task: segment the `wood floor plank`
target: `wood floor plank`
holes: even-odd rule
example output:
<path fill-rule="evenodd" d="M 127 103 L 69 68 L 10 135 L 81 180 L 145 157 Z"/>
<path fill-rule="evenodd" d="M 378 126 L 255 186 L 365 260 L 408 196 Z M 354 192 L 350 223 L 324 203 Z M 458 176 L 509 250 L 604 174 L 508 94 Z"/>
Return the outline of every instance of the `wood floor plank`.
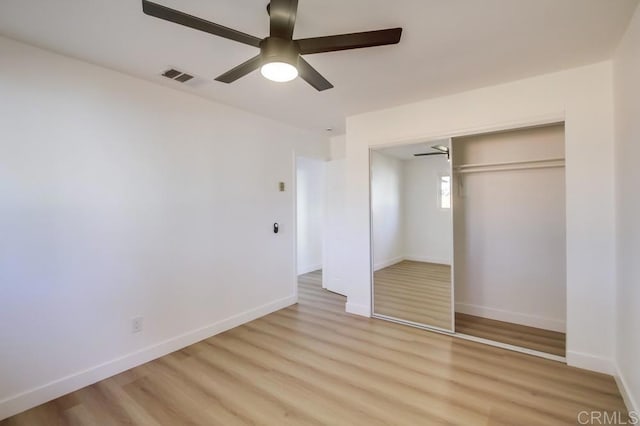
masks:
<path fill-rule="evenodd" d="M 576 425 L 577 415 L 581 410 L 626 411 L 613 377 L 569 367 L 564 364 L 384 321 L 353 316 L 344 312 L 345 298 L 321 289 L 321 273 L 317 271 L 299 277 L 299 303 L 0 422 L 0 426 L 17 425 L 180 425 L 185 424 L 222 425 L 429 425 L 446 424 L 469 425 Z"/>
<path fill-rule="evenodd" d="M 403 261 L 374 272 L 374 313 L 449 330 L 451 329 L 451 309 L 450 266 L 425 262 Z M 455 328 L 456 332 L 551 354 L 565 357 L 565 334 L 561 333 L 473 316 L 460 313 L 455 313 Z"/>
<path fill-rule="evenodd" d="M 456 380 L 452 380 L 447 361 L 427 356 L 422 353 L 413 353 L 400 342 L 393 342 L 388 346 L 379 341 L 376 345 L 376 354 L 381 357 L 370 355 L 366 365 L 373 365 L 372 359 L 381 360 L 393 359 L 396 363 L 407 367 L 411 373 L 420 373 L 421 377 L 430 377 L 429 385 L 433 390 L 438 378 L 448 383 L 459 384 L 476 392 L 493 392 L 495 389 L 485 389 L 483 379 L 488 369 L 493 369 L 498 375 L 502 367 L 500 363 L 489 364 L 485 363 L 477 368 L 477 363 L 470 359 L 468 368 L 459 370 Z M 331 345 L 332 354 L 336 354 L 336 348 L 347 348 L 351 351 L 368 354 L 362 351 L 372 342 L 359 336 L 349 336 L 328 328 L 323 329 L 315 323 L 310 323 L 309 327 L 303 328 L 296 324 L 296 331 L 313 336 L 317 339 Z M 537 386 L 535 395 L 546 394 L 560 400 L 573 401 L 579 401 L 584 395 L 575 383 L 565 384 L 561 382 L 551 389 L 547 380 L 538 380 L 538 376 L 534 371 L 525 379 L 529 386 Z M 511 376 L 502 378 L 496 382 L 513 397 L 520 393 L 522 382 Z M 607 400 L 602 404 L 605 406 L 616 401 L 617 397 L 603 394 L 602 398 Z M 522 393 L 523 406 L 536 399 L 527 393 Z M 272 320 L 268 322 L 286 327 L 289 320 Z M 464 394 L 466 390 L 461 388 L 455 391 Z M 471 394 L 466 398 L 472 398 Z"/>
<path fill-rule="evenodd" d="M 451 267 L 448 265 L 411 261 L 406 260 L 374 272 L 373 294 L 374 298 L 374 312 L 378 314 L 449 330 L 453 329 L 452 316 Z"/>
<path fill-rule="evenodd" d="M 456 332 L 521 347 L 565 357 L 566 348 L 566 335 L 563 333 L 531 327 L 459 313 L 455 313 L 456 328 Z"/>

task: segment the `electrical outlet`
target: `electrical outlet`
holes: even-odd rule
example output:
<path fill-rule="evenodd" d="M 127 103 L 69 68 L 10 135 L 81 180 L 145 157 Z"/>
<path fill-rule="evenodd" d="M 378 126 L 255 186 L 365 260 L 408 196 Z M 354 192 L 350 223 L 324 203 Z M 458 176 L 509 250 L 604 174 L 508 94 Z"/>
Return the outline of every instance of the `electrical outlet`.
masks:
<path fill-rule="evenodd" d="M 142 331 L 143 327 L 143 317 L 137 317 L 132 319 L 132 333 L 138 333 Z"/>

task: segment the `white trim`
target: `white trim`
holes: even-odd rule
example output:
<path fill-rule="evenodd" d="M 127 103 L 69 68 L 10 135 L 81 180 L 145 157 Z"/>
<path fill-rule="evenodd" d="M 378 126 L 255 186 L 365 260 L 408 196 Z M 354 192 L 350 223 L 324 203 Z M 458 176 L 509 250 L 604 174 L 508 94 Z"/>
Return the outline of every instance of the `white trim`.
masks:
<path fill-rule="evenodd" d="M 345 311 L 348 313 L 352 314 L 366 317 L 370 317 L 371 315 L 371 309 L 370 307 L 366 305 L 362 305 L 351 303 L 347 301 L 345 305 Z"/>
<path fill-rule="evenodd" d="M 484 344 L 504 349 L 526 354 L 535 356 L 559 362 L 566 363 L 566 358 L 560 356 L 547 353 L 518 346 L 516 346 L 500 342 L 460 333 L 456 333 L 455 336 L 456 337 L 466 340 Z"/>
<path fill-rule="evenodd" d="M 295 149 L 292 149 L 292 177 L 291 175 L 292 182 L 291 186 L 292 196 L 292 216 L 293 220 L 292 225 L 292 233 L 293 237 L 292 244 L 293 271 L 292 278 L 292 290 L 297 302 L 298 298 L 298 275 L 297 271 L 298 253 L 297 235 L 298 225 L 297 191 L 298 182 L 297 181 L 298 161 L 298 157 Z"/>
<path fill-rule="evenodd" d="M 451 318 L 450 320 L 455 333 L 455 312 L 456 291 L 455 278 L 455 239 L 456 241 L 454 210 L 454 202 L 456 198 L 454 195 L 454 184 L 456 177 L 453 172 L 453 164 L 454 154 L 453 139 L 449 137 L 448 144 L 448 164 L 450 180 L 450 199 L 449 218 L 451 226 L 450 232 L 451 240 L 451 244 L 449 254 L 449 262 L 447 262 L 450 266 L 450 279 L 451 283 L 450 288 L 450 308 Z"/>
<path fill-rule="evenodd" d="M 489 125 L 479 125 L 448 132 L 444 134 L 436 132 L 392 139 L 387 139 L 384 142 L 375 140 L 369 141 L 369 150 L 375 150 L 402 145 L 408 145 L 420 143 L 428 143 L 434 141 L 438 141 L 466 136 L 475 136 L 490 133 L 547 126 L 566 122 L 566 112 L 558 112 L 533 116 L 529 118 L 505 121 L 499 121 Z"/>
<path fill-rule="evenodd" d="M 291 305 L 297 303 L 297 296 L 289 296 L 249 310 L 212 324 L 160 342 L 129 354 L 90 368 L 53 381 L 43 385 L 12 396 L 0 401 L 0 420 L 7 418 L 26 410 L 115 375 L 200 341 Z"/>
<path fill-rule="evenodd" d="M 617 385 L 622 396 L 628 412 L 632 412 L 640 413 L 640 405 L 638 405 L 638 400 L 634 398 L 634 396 L 631 391 L 631 389 L 628 385 L 622 374 L 618 365 L 616 365 L 616 374 L 614 375 Z"/>
<path fill-rule="evenodd" d="M 461 313 L 501 321 L 549 330 L 553 331 L 562 332 L 566 332 L 566 325 L 565 321 L 503 310 L 477 305 L 457 302 L 455 305 L 455 311 Z"/>
<path fill-rule="evenodd" d="M 321 264 L 308 265 L 304 267 L 298 269 L 297 274 L 298 276 L 301 275 L 312 272 L 322 269 L 322 264 L 320 263 Z"/>
<path fill-rule="evenodd" d="M 406 259 L 405 258 L 404 256 L 400 256 L 380 262 L 376 263 L 374 266 L 374 271 L 378 271 L 379 270 L 396 264 L 401 262 Z"/>
<path fill-rule="evenodd" d="M 570 366 L 611 375 L 615 375 L 615 368 L 612 359 L 599 357 L 579 352 L 571 351 L 567 351 L 566 355 L 567 363 Z"/>
<path fill-rule="evenodd" d="M 376 269 L 374 263 L 375 257 L 373 231 L 374 233 L 373 224 L 372 184 L 373 173 L 372 175 L 372 149 L 370 146 L 367 152 L 368 156 L 368 166 L 367 170 L 368 174 L 368 185 L 367 189 L 368 193 L 368 207 L 369 233 L 368 237 L 369 251 L 369 295 L 369 317 L 375 312 L 375 302 L 374 291 L 375 281 L 374 277 Z"/>

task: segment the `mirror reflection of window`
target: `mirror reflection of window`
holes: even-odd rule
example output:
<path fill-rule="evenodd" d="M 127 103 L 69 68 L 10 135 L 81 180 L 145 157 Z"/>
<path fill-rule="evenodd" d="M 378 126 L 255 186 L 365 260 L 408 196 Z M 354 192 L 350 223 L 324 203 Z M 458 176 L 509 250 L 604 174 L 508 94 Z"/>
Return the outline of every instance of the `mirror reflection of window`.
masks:
<path fill-rule="evenodd" d="M 451 209 L 451 177 L 447 175 L 443 176 L 440 176 L 439 187 L 439 200 L 440 208 L 445 209 Z"/>

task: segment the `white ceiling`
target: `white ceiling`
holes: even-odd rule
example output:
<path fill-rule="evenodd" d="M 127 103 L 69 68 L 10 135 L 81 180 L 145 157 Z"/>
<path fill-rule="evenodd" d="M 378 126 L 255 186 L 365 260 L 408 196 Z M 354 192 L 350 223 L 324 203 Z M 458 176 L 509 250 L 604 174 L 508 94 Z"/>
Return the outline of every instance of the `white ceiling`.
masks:
<path fill-rule="evenodd" d="M 595 62 L 610 58 L 639 0 L 300 0 L 294 37 L 299 38 L 369 30 L 400 26 L 405 29 L 399 45 L 305 56 L 336 88 L 319 93 L 299 79 L 284 85 L 268 81 L 255 72 L 229 85 L 213 81 L 215 77 L 258 53 L 258 49 L 143 15 L 140 0 L 0 0 L 0 34 L 136 76 L 180 89 L 317 132 L 332 127 L 335 133 L 343 133 L 345 116 Z M 261 37 L 268 35 L 267 0 L 156 0 L 162 4 Z M 203 78 L 203 83 L 195 87 L 182 85 L 159 76 L 170 65 Z"/>

